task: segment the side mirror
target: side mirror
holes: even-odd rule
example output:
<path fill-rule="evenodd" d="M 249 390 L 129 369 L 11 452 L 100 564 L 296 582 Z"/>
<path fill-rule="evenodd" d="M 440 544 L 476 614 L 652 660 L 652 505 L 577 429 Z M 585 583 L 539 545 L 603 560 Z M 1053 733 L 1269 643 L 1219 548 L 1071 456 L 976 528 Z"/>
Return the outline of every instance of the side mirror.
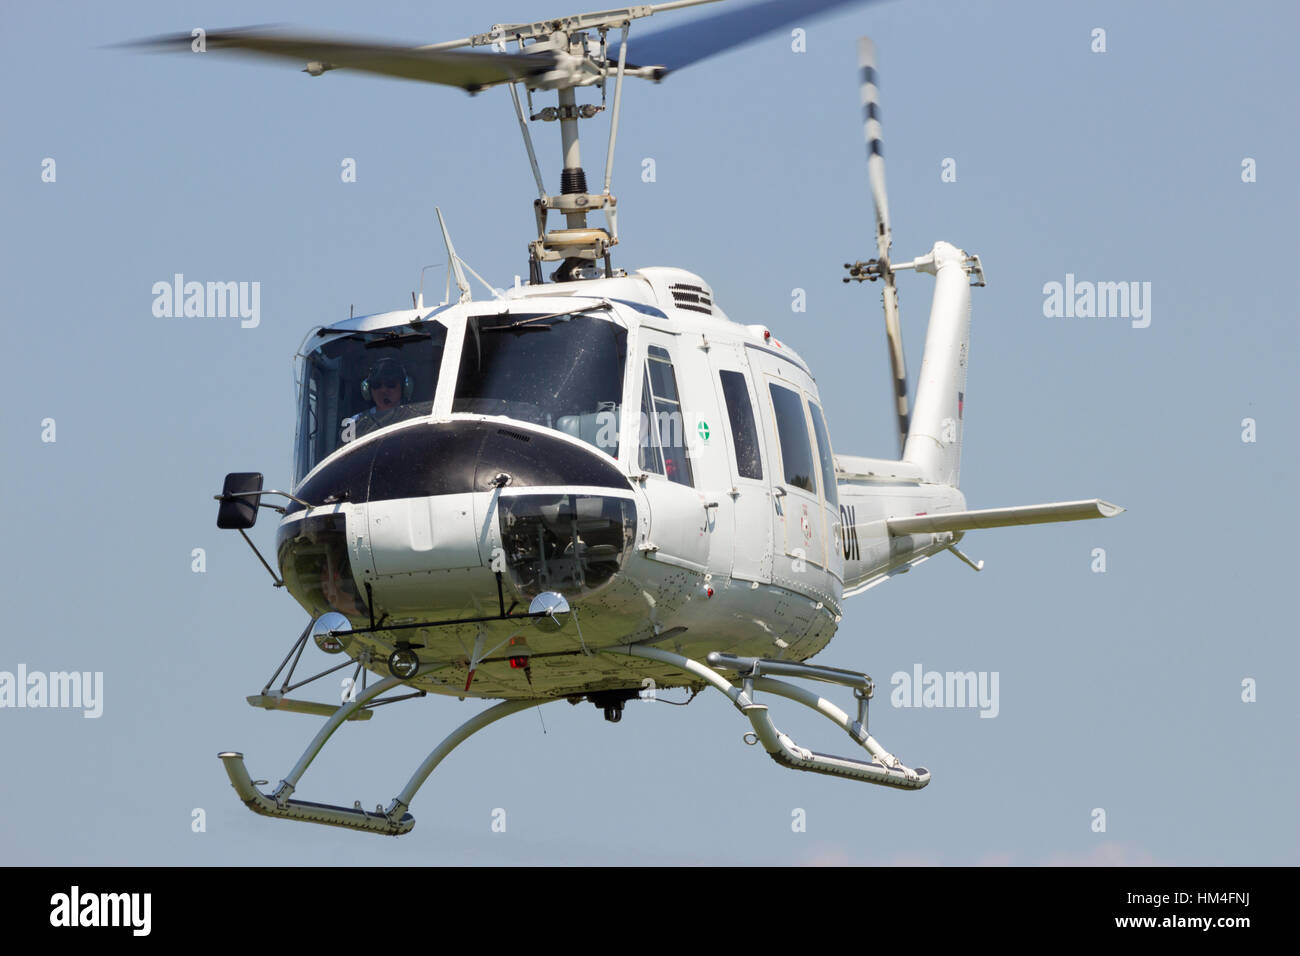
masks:
<path fill-rule="evenodd" d="M 312 630 L 312 637 L 319 649 L 328 654 L 335 654 L 346 650 L 352 640 L 351 630 L 352 626 L 349 620 L 341 613 L 331 611 L 324 614 L 313 623 Z"/>
<path fill-rule="evenodd" d="M 551 591 L 541 593 L 530 602 L 529 614 L 544 614 L 545 616 L 534 618 L 534 624 L 538 629 L 548 633 L 554 633 L 560 631 L 568 621 L 571 610 L 567 600 L 561 593 Z"/>
<path fill-rule="evenodd" d="M 226 476 L 220 501 L 217 523 L 218 529 L 248 529 L 255 525 L 264 476 L 260 473 L 231 473 Z"/>

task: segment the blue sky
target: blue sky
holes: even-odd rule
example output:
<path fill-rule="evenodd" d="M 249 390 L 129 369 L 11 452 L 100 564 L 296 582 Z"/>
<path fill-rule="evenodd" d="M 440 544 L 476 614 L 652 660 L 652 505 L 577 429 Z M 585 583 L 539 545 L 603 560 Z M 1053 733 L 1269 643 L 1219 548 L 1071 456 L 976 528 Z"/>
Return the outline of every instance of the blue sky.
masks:
<path fill-rule="evenodd" d="M 4 382 L 5 607 L 0 669 L 103 671 L 105 712 L 0 709 L 0 859 L 35 864 L 229 864 L 260 855 L 298 863 L 1039 863 L 1296 864 L 1298 854 L 1294 612 L 1297 314 L 1286 246 L 1298 214 L 1292 4 L 887 2 L 808 22 L 805 53 L 783 32 L 650 84 L 628 81 L 614 183 L 620 202 L 619 266 L 676 265 L 701 273 L 734 320 L 765 323 L 804 355 L 817 377 L 836 452 L 890 457 L 896 449 L 878 289 L 840 284 L 841 263 L 874 253 L 858 107 L 855 37 L 876 40 L 896 259 L 914 257 L 941 238 L 982 256 L 989 285 L 974 292 L 962 484 L 971 508 L 1102 497 L 1130 509 L 1111 521 L 970 533 L 961 547 L 987 567 L 978 575 L 947 555 L 849 602 L 839 634 L 817 662 L 870 671 L 880 684 L 911 668 L 998 672 L 1001 711 L 873 708 L 872 729 L 892 751 L 935 774 L 925 792 L 904 794 L 781 769 L 739 740 L 746 727 L 720 694 L 678 708 L 635 702 L 616 726 L 589 705 L 554 704 L 492 726 L 442 765 L 415 801 L 416 831 L 401 840 L 258 819 L 238 803 L 214 754 L 242 749 L 255 776 L 279 779 L 316 729 L 312 717 L 256 711 L 246 705 L 305 622 L 235 535 L 216 532 L 212 499 L 226 471 L 262 470 L 273 487 L 288 483 L 293 425 L 292 353 L 311 325 L 407 305 L 423 266 L 443 260 L 433 205 L 442 207 L 462 257 L 500 286 L 525 269 L 533 187 L 506 90 L 480 94 L 336 72 L 314 80 L 284 65 L 126 52 L 110 45 L 160 33 L 268 22 L 419 43 L 462 37 L 503 22 L 579 12 L 579 7 L 496 0 L 488 5 L 247 3 L 29 4 L 0 9 L 3 226 L 0 241 L 10 371 Z M 431 747 L 480 704 L 437 699 L 402 705 L 340 732 L 298 790 L 303 799 L 386 804 Z M 179 272 L 197 280 L 261 282 L 261 322 L 153 316 L 151 287 Z M 1045 317 L 1043 286 L 1075 279 L 1151 283 L 1151 320 Z M 919 367 L 931 280 L 907 274 L 899 280 L 911 379 Z M 825 723 L 780 711 L 801 744 L 842 747 Z M 606 125 L 585 128 L 585 167 L 599 181 Z M 538 145 L 548 178 L 557 179 L 556 145 L 542 129 Z M 695 15 L 686 11 L 633 25 L 644 33 Z M 339 181 L 343 159 L 356 159 L 357 183 Z M 191 572 L 192 549 L 206 549 L 206 573 Z M 793 289 L 806 290 L 807 313 L 791 312 Z M 506 833 L 491 832 L 493 809 L 506 809 Z M 793 810 L 806 811 L 807 832 L 791 832 Z M 1092 52 L 1094 28 L 1106 30 L 1106 52 Z M 28 827 L 34 805 L 55 827 Z M 254 539 L 270 547 L 272 521 Z"/>

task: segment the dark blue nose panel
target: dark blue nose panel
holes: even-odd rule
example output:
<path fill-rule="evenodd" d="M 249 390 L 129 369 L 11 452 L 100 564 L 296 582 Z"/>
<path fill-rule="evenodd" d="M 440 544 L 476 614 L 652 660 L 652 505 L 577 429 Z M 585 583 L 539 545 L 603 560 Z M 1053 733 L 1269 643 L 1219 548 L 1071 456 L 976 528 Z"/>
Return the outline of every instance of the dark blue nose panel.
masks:
<path fill-rule="evenodd" d="M 303 483 L 294 494 L 314 506 L 434 496 L 492 490 L 499 474 L 509 475 L 508 488 L 564 485 L 605 487 L 628 491 L 631 485 L 616 467 L 596 453 L 543 433 L 486 422 L 451 421 L 403 427 L 351 449 Z M 287 507 L 288 515 L 304 508 L 296 502 Z"/>

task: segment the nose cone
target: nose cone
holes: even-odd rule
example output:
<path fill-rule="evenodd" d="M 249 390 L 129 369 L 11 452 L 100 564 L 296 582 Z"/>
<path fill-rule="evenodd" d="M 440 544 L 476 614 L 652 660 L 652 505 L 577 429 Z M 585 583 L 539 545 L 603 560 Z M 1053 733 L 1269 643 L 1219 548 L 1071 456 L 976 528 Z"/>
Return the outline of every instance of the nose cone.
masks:
<path fill-rule="evenodd" d="M 587 486 L 630 491 L 630 484 L 617 468 L 598 453 L 544 432 L 483 421 L 454 421 L 408 424 L 361 442 L 321 468 L 298 489 L 296 496 L 314 505 L 420 498 L 491 491 L 501 484 L 503 488 Z M 287 511 L 288 515 L 303 507 L 293 502 Z"/>
<path fill-rule="evenodd" d="M 476 599 L 489 607 L 497 604 L 496 571 L 502 571 L 518 596 L 529 599 L 544 590 L 559 590 L 572 597 L 600 588 L 621 569 L 636 537 L 636 508 L 630 483 L 609 460 L 594 450 L 543 431 L 491 422 L 461 421 L 407 424 L 358 443 L 330 461 L 300 486 L 295 495 L 315 506 L 343 505 L 338 514 L 317 510 L 301 517 L 302 505 L 292 506 L 280 531 L 282 569 L 311 564 L 293 577 L 312 586 L 290 591 L 314 608 L 324 605 L 354 617 L 366 606 L 367 585 L 371 585 L 376 612 L 430 617 L 463 608 Z M 352 571 L 355 587 L 342 590 L 329 579 L 342 568 Z M 328 530 L 328 549 L 316 540 Z M 301 533 L 310 525 L 315 536 Z"/>

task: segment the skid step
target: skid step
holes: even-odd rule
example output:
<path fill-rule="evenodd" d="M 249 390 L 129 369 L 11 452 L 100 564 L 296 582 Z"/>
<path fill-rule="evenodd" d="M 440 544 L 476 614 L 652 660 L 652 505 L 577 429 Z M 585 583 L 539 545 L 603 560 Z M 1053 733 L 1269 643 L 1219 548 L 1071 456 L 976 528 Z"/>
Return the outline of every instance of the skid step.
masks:
<path fill-rule="evenodd" d="M 328 717 L 333 716 L 338 709 L 338 705 L 308 701 L 297 700 L 280 696 L 279 695 L 250 695 L 245 699 L 252 706 L 270 710 L 279 710 Z M 348 720 L 369 720 L 374 715 L 370 709 L 361 708 L 348 715 Z"/>

